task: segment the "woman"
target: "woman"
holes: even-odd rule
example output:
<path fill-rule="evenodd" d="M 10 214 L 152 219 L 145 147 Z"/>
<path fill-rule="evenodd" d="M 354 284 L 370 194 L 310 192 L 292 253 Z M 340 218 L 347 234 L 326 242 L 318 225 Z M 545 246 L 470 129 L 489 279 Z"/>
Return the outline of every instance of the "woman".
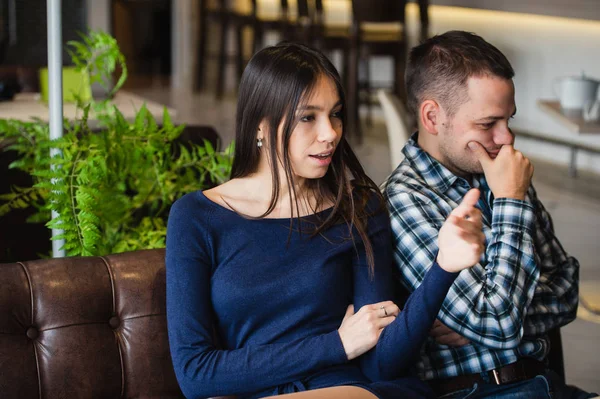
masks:
<path fill-rule="evenodd" d="M 185 395 L 190 398 L 226 395 L 253 398 L 303 391 L 299 397 L 322 398 L 333 397 L 378 398 L 430 396 L 428 388 L 414 377 L 404 377 L 427 334 L 457 271 L 477 263 L 483 244 L 480 216 L 474 206 L 479 195 L 476 190 L 457 208 L 440 233 L 440 254 L 421 287 L 412 294 L 401 313 L 394 302 L 389 219 L 376 185 L 365 174 L 344 136 L 345 102 L 339 76 L 331 63 L 319 52 L 298 44 L 282 44 L 259 51 L 249 63 L 240 82 L 236 127 L 236 148 L 231 180 L 213 189 L 186 195 L 174 204 L 169 219 L 167 241 L 167 310 L 170 345 L 176 376 Z"/>

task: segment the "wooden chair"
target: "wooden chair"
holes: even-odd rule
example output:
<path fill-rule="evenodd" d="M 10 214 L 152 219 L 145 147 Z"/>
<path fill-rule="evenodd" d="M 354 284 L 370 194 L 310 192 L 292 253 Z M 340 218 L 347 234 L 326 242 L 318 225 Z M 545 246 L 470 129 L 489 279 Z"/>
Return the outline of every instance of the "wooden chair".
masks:
<path fill-rule="evenodd" d="M 314 40 L 315 36 L 314 27 L 314 11 L 308 0 L 297 0 L 297 14 L 294 22 L 292 22 L 289 36 L 291 40 L 313 46 L 314 48 Z"/>
<path fill-rule="evenodd" d="M 295 23 L 295 19 L 290 10 L 288 0 L 280 0 L 279 4 L 279 8 L 276 13 L 268 13 L 263 10 L 261 10 L 256 0 L 252 0 L 254 13 L 254 26 L 255 44 L 254 51 L 256 52 L 264 47 L 265 36 L 268 31 L 274 31 L 280 36 L 281 40 L 290 40 L 293 36 L 293 30 Z"/>
<path fill-rule="evenodd" d="M 404 105 L 397 96 L 393 94 L 380 89 L 377 93 L 379 101 L 383 111 L 386 127 L 388 139 L 388 143 L 390 154 L 390 163 L 391 167 L 390 171 L 394 170 L 404 158 L 402 151 L 403 147 L 409 139 L 411 134 L 415 131 L 414 121 Z"/>
<path fill-rule="evenodd" d="M 197 79 L 196 89 L 200 90 L 204 87 L 205 64 L 207 56 L 208 22 L 212 20 L 219 24 L 219 33 L 218 40 L 219 44 L 218 57 L 217 78 L 215 95 L 217 99 L 221 99 L 224 91 L 226 66 L 231 57 L 235 63 L 238 79 L 242 75 L 246 62 L 246 58 L 244 54 L 244 30 L 249 27 L 252 31 L 252 51 L 255 52 L 264 47 L 264 35 L 269 31 L 276 31 L 283 39 L 288 38 L 292 24 L 287 0 L 280 0 L 279 10 L 274 14 L 263 13 L 256 0 L 249 0 L 247 9 L 237 9 L 231 0 L 213 0 L 212 4 L 207 0 L 199 0 L 200 12 L 200 25 L 198 42 Z M 227 46 L 229 34 L 233 28 L 235 35 L 235 52 L 232 57 L 227 55 Z"/>
<path fill-rule="evenodd" d="M 322 0 L 314 0 L 314 9 L 311 13 L 311 33 L 310 44 L 324 52 L 330 54 L 334 51 L 341 51 L 342 55 L 342 65 L 340 73 L 343 80 L 345 81 L 348 75 L 349 53 L 351 41 L 350 26 L 342 25 L 337 25 L 327 24 L 325 16 L 326 14 Z"/>
<path fill-rule="evenodd" d="M 391 57 L 394 62 L 393 92 L 404 101 L 404 73 L 407 48 L 405 33 L 405 2 L 396 0 L 352 0 L 352 15 L 350 61 L 348 66 L 349 74 L 347 81 L 348 101 L 348 120 L 351 127 L 356 130 L 359 143 L 362 137 L 359 117 L 360 91 L 363 87 L 367 89 L 366 101 L 369 108 L 369 122 L 370 118 L 371 95 L 369 78 L 370 72 L 368 65 L 369 57 L 375 55 L 383 55 Z M 366 70 L 367 79 L 362 85 L 359 79 L 359 64 L 361 59 Z"/>
<path fill-rule="evenodd" d="M 243 31 L 245 27 L 253 27 L 255 22 L 255 8 L 249 14 L 231 7 L 227 0 L 215 0 L 211 2 L 208 0 L 199 0 L 199 30 L 197 58 L 197 70 L 196 89 L 201 90 L 204 86 L 205 65 L 207 58 L 207 46 L 209 37 L 208 32 L 208 22 L 213 21 L 219 25 L 219 34 L 218 38 L 219 46 L 218 55 L 217 80 L 215 94 L 216 99 L 221 99 L 224 91 L 226 65 L 230 57 L 227 54 L 227 45 L 229 32 L 232 27 L 235 31 L 236 52 L 233 56 L 236 67 L 236 71 L 238 78 L 242 74 L 245 63 L 243 51 Z"/>
<path fill-rule="evenodd" d="M 418 0 L 419 11 L 420 23 L 420 40 L 422 41 L 426 40 L 429 36 L 429 0 Z"/>

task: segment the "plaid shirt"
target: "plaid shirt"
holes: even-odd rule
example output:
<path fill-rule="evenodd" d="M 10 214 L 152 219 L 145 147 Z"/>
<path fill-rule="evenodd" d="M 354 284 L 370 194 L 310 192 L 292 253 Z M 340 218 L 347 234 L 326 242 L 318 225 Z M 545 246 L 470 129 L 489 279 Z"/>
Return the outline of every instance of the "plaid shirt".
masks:
<path fill-rule="evenodd" d="M 538 199 L 532 185 L 525 201 L 506 198 L 494 199 L 483 175 L 474 175 L 471 182 L 453 174 L 418 146 L 416 133 L 403 148 L 405 159 L 382 187 L 390 210 L 395 249 L 395 259 L 403 285 L 411 291 L 418 287 L 437 256 L 437 235 L 444 221 L 472 187 L 478 187 L 483 193 L 477 206 L 482 210 L 486 249 L 478 265 L 461 272 L 449 291 L 438 316 L 441 322 L 472 342 L 459 348 L 439 344 L 430 336 L 423 348 L 417 369 L 422 379 L 444 378 L 486 371 L 514 362 L 523 356 L 543 360 L 548 352 L 549 346 L 546 334 L 550 329 L 567 324 L 575 318 L 578 302 L 578 277 L 579 265 L 576 259 L 567 255 L 555 235 L 551 218 Z"/>

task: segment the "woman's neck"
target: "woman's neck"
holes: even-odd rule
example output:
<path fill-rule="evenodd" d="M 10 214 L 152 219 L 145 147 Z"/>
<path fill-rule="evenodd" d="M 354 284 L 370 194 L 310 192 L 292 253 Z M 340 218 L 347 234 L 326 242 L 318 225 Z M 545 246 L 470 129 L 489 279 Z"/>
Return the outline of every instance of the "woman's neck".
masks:
<path fill-rule="evenodd" d="M 297 203 L 301 213 L 304 213 L 314 205 L 314 194 L 307 183 L 306 179 L 293 176 L 292 186 L 288 181 L 284 171 L 280 169 L 279 178 L 279 185 L 274 211 L 285 214 L 289 212 L 295 214 L 297 211 L 290 212 L 290 203 L 295 209 Z M 247 193 L 254 201 L 266 204 L 270 204 L 272 200 L 272 194 L 275 188 L 271 172 L 266 173 L 257 172 L 251 175 L 246 178 Z M 305 208 L 305 212 L 301 211 Z"/>
<path fill-rule="evenodd" d="M 292 176 L 294 180 L 291 186 L 288 182 L 284 170 L 280 169 L 279 174 L 279 184 L 277 196 L 273 201 L 274 185 L 270 169 L 259 168 L 257 172 L 241 178 L 236 178 L 212 189 L 205 191 L 205 195 L 210 199 L 241 214 L 256 217 L 263 215 L 271 208 L 271 212 L 264 217 L 273 218 L 302 217 L 322 210 L 332 204 L 325 199 L 318 201 L 319 194 L 315 192 L 308 180 L 303 178 L 299 179 Z"/>
<path fill-rule="evenodd" d="M 279 178 L 277 204 L 284 204 L 290 202 L 290 197 L 293 201 L 296 199 L 310 198 L 314 196 L 310 189 L 306 179 L 295 175 L 292 170 L 291 182 L 289 182 L 285 172 L 285 169 L 281 162 L 278 162 L 278 180 Z M 256 172 L 250 176 L 260 188 L 261 193 L 268 195 L 268 200 L 271 201 L 271 193 L 274 193 L 273 173 L 270 162 L 263 156 Z"/>

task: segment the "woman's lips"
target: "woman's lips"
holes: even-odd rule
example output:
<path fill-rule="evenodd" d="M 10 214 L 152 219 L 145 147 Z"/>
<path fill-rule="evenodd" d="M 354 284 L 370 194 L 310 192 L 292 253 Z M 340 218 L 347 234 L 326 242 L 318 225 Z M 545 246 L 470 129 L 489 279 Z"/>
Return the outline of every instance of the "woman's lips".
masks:
<path fill-rule="evenodd" d="M 332 152 L 327 155 L 326 154 L 320 155 L 310 155 L 310 157 L 314 160 L 321 166 L 326 166 L 330 164 L 332 160 L 332 157 L 333 153 Z"/>

